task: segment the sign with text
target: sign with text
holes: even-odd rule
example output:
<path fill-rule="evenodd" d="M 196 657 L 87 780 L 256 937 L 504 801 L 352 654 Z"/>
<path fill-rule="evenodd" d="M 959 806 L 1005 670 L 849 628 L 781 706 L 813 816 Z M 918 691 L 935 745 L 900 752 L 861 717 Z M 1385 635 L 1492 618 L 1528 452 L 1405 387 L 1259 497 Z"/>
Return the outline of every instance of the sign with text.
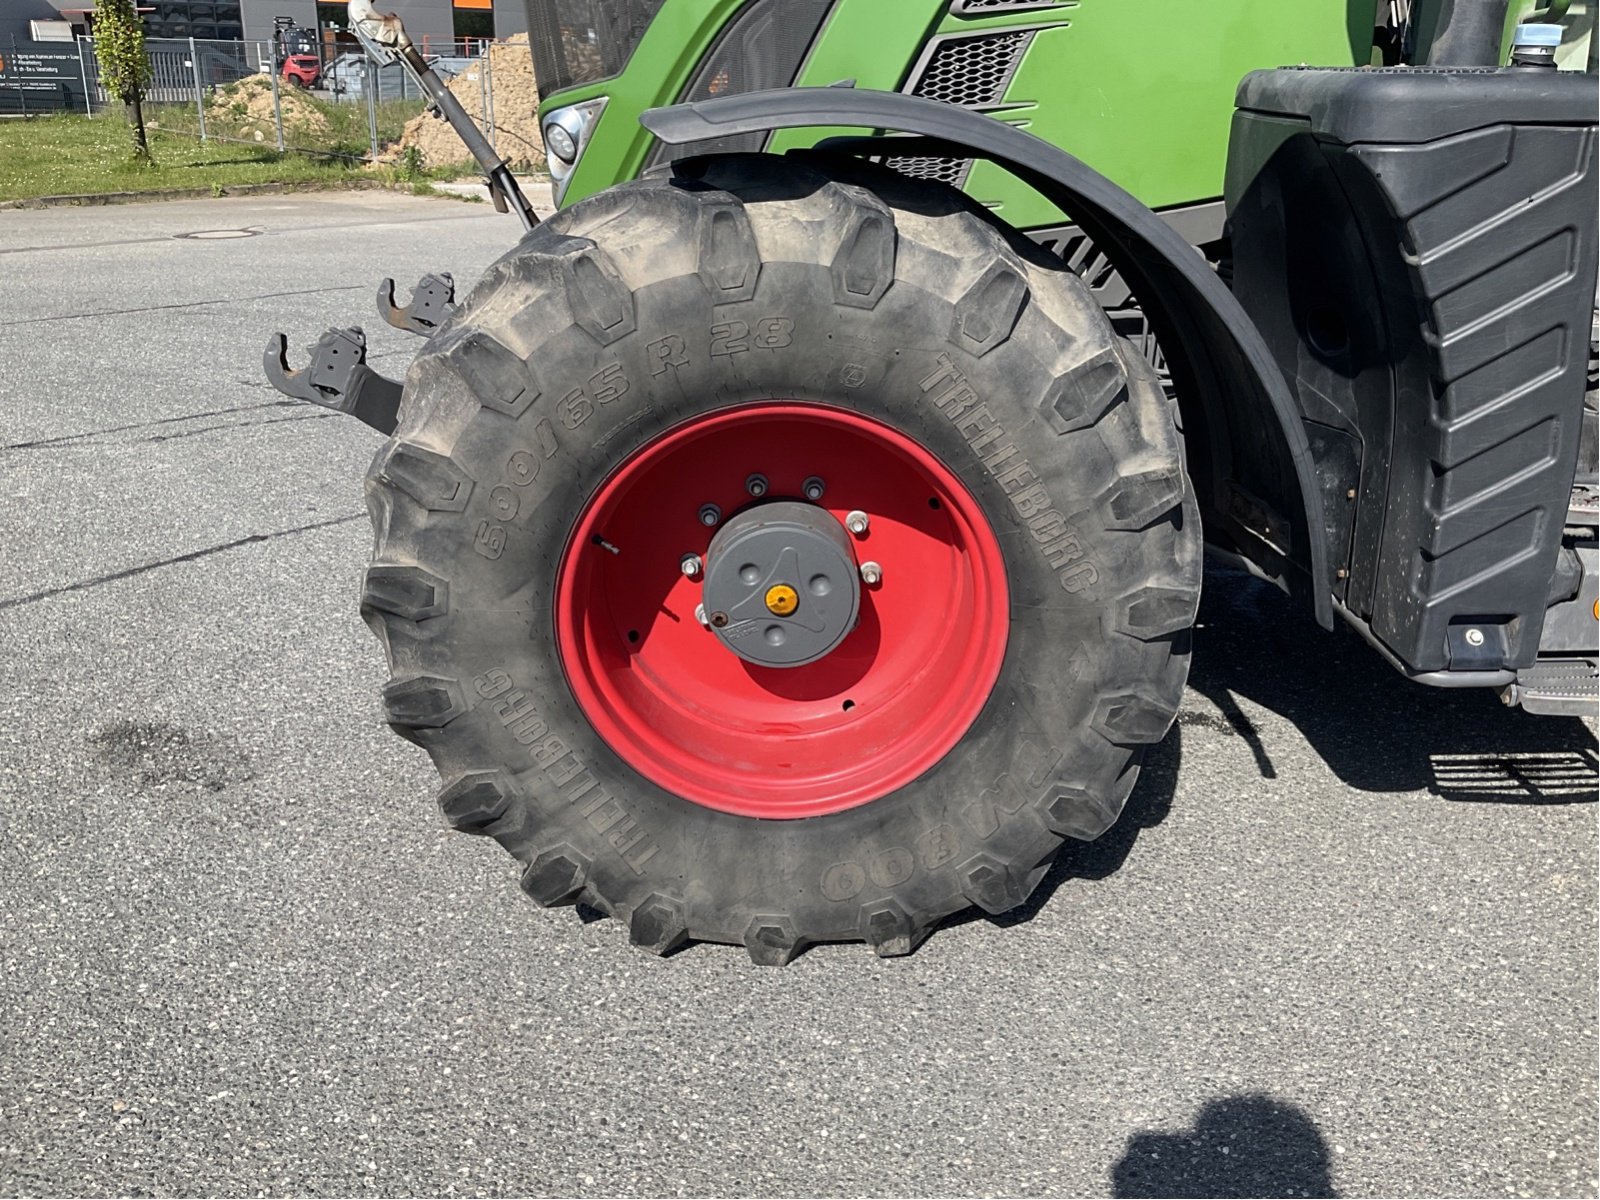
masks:
<path fill-rule="evenodd" d="M 7 39 L 0 42 L 0 113 L 10 114 L 53 111 L 73 108 L 82 109 L 84 101 L 84 70 L 75 46 L 58 42 L 36 42 Z"/>

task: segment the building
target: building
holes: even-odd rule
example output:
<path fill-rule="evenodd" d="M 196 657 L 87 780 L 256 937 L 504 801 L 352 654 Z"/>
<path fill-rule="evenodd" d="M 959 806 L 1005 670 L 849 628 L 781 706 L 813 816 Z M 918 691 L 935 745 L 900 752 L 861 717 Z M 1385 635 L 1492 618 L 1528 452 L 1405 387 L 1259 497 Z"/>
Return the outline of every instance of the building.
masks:
<path fill-rule="evenodd" d="M 66 3 L 56 4 L 49 0 L 0 0 L 0 45 L 9 46 L 13 39 L 18 43 L 58 39 L 62 34 L 57 27 L 68 18 L 59 9 Z M 66 40 L 71 41 L 70 23 L 65 33 Z M 79 3 L 92 3 L 92 0 L 78 0 Z"/>
<path fill-rule="evenodd" d="M 526 31 L 526 16 L 522 0 L 378 0 L 379 11 L 398 13 L 412 37 L 420 46 L 466 39 L 502 38 Z M 234 0 L 232 7 L 239 12 L 245 39 L 262 40 L 270 37 L 276 16 L 290 16 L 296 25 L 339 34 L 349 28 L 345 0 Z M 171 3 L 196 3 L 200 0 L 166 0 Z"/>
<path fill-rule="evenodd" d="M 271 37 L 276 16 L 290 17 L 298 27 L 323 31 L 318 41 L 329 45 L 349 28 L 345 0 L 136 0 L 148 37 L 266 41 Z M 507 37 L 527 30 L 523 0 L 376 0 L 379 11 L 398 13 L 418 44 Z M 0 0 L 0 34 L 32 41 L 32 22 L 53 18 L 70 22 L 77 32 L 83 32 L 94 0 Z"/>
<path fill-rule="evenodd" d="M 183 38 L 238 40 L 244 36 L 239 0 L 134 0 L 136 10 L 142 17 L 146 38 Z M 42 9 L 67 27 L 45 36 L 39 21 L 22 22 L 34 28 L 36 40 L 69 40 L 91 30 L 95 0 L 0 0 L 0 8 L 26 9 L 34 17 Z M 6 22 L 0 16 L 0 32 Z"/>
<path fill-rule="evenodd" d="M 92 31 L 93 0 L 0 0 L 0 115 L 86 110 L 95 76 L 92 51 L 77 39 Z M 234 43 L 243 40 L 264 48 L 271 40 L 277 17 L 289 17 L 297 27 L 314 31 L 326 62 L 355 47 L 344 0 L 136 0 L 159 76 L 163 55 L 184 70 L 191 66 L 185 48 L 174 48 L 169 38 Z M 381 11 L 397 11 L 425 54 L 478 53 L 475 46 L 461 47 L 458 43 L 509 37 L 527 30 L 523 0 L 377 0 Z M 237 62 L 239 70 L 252 69 L 259 60 L 255 47 L 209 46 L 199 56 L 208 62 L 221 56 Z M 188 87 L 186 69 L 181 87 Z"/>
<path fill-rule="evenodd" d="M 150 9 L 143 14 L 146 38 L 184 38 L 234 40 L 243 38 L 244 33 L 238 0 L 137 0 L 140 10 Z"/>
<path fill-rule="evenodd" d="M 85 74 L 71 19 L 46 0 L 0 0 L 0 115 L 28 114 L 83 107 L 85 87 Z"/>

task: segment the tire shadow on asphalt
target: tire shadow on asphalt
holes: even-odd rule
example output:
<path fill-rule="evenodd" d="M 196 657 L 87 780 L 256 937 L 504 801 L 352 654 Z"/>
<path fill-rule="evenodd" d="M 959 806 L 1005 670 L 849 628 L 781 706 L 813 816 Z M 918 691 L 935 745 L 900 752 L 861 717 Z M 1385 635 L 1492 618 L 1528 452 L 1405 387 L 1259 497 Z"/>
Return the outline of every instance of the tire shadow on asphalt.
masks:
<path fill-rule="evenodd" d="M 1312 1118 L 1297 1106 L 1265 1094 L 1243 1094 L 1210 1101 L 1201 1108 L 1192 1127 L 1178 1132 L 1144 1131 L 1133 1134 L 1111 1172 L 1113 1197 L 1336 1197 L 1328 1145 Z"/>
<path fill-rule="evenodd" d="M 1291 722 L 1343 783 L 1364 792 L 1429 793 L 1453 801 L 1529 804 L 1594 803 L 1599 782 L 1595 733 L 1578 717 L 1539 716 L 1506 707 L 1493 689 L 1444 690 L 1407 681 L 1343 623 L 1331 633 L 1319 628 L 1276 588 L 1231 568 L 1208 566 L 1196 630 L 1189 689 L 1210 701 L 1216 714 L 1188 702 L 1177 718 L 1181 726 L 1207 728 L 1244 737 L 1264 778 L 1277 778 L 1278 769 L 1240 700 L 1266 709 Z"/>
<path fill-rule="evenodd" d="M 1274 587 L 1232 568 L 1208 566 L 1195 636 L 1188 695 L 1167 738 L 1146 752 L 1141 776 L 1117 822 L 1092 843 L 1068 839 L 1026 903 L 998 917 L 969 909 L 946 920 L 945 928 L 981 919 L 1006 929 L 1033 920 L 1068 879 L 1105 880 L 1123 866 L 1143 831 L 1160 825 L 1171 811 L 1186 737 L 1239 736 L 1248 747 L 1262 778 L 1277 779 L 1280 769 L 1241 700 L 1286 718 L 1345 785 L 1364 792 L 1429 794 L 1451 802 L 1556 805 L 1595 802 L 1599 780 L 1595 733 L 1580 718 L 1539 716 L 1507 708 L 1493 692 L 1433 689 L 1405 680 L 1347 627 L 1325 632 Z M 1195 703 L 1196 695 L 1209 701 L 1215 712 Z"/>

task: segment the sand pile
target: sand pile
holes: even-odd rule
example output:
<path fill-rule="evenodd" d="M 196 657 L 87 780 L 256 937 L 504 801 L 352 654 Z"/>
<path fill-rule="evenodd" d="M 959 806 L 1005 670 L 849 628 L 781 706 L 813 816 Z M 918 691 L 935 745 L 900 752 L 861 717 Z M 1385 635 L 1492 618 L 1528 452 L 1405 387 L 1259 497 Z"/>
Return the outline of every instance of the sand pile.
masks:
<path fill-rule="evenodd" d="M 486 134 L 490 133 L 483 118 L 485 83 L 490 90 L 489 107 L 494 123 L 492 141 L 501 156 L 516 169 L 544 169 L 544 154 L 537 117 L 538 96 L 526 34 L 490 46 L 487 81 L 481 59 L 448 83 L 448 87 Z M 471 155 L 455 132 L 445 120 L 424 112 L 406 124 L 399 142 L 386 148 L 385 157 L 392 159 L 407 148 L 414 147 L 420 152 L 425 168 L 472 163 Z"/>
<path fill-rule="evenodd" d="M 231 137 L 259 141 L 275 140 L 274 110 L 271 81 L 265 74 L 254 74 L 217 89 L 207 101 L 207 120 Z M 322 112 L 293 86 L 283 85 L 280 90 L 280 103 L 285 131 L 309 138 L 323 138 L 330 134 L 329 123 Z"/>

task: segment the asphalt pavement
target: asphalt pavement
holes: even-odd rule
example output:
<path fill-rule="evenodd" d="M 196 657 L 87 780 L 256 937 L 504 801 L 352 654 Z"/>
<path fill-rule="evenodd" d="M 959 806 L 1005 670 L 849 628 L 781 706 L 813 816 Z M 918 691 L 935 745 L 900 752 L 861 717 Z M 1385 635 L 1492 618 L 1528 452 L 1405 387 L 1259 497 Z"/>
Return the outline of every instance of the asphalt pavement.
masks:
<path fill-rule="evenodd" d="M 533 907 L 500 847 L 445 830 L 427 757 L 381 724 L 382 653 L 355 611 L 370 538 L 360 480 L 380 438 L 352 420 L 286 400 L 264 385 L 259 358 L 269 332 L 287 331 L 297 351 L 329 323 L 366 326 L 376 366 L 397 376 L 418 344 L 372 313 L 376 280 L 450 269 L 464 283 L 516 240 L 515 222 L 482 205 L 363 192 L 0 214 L 0 1194 L 1252 1195 L 1595 1195 L 1597 1182 L 1596 745 L 1592 724 L 1507 712 L 1491 694 L 1434 692 L 1402 682 L 1351 634 L 1324 635 L 1268 587 L 1219 569 L 1208 576 L 1190 695 L 1118 825 L 1094 845 L 1073 845 L 1026 910 L 1002 920 L 959 920 L 907 959 L 879 961 L 859 946 L 817 946 L 784 970 L 758 969 L 739 948 L 697 945 L 663 961 L 629 948 L 623 928 L 591 912 Z"/>

